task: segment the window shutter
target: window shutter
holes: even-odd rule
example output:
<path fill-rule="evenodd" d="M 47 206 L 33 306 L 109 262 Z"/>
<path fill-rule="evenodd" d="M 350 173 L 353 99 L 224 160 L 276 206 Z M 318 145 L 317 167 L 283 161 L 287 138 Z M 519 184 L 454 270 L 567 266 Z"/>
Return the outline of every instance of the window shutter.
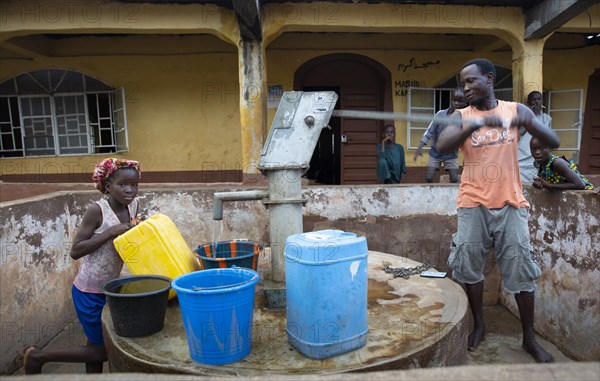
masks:
<path fill-rule="evenodd" d="M 407 96 L 408 104 L 408 115 L 430 116 L 432 121 L 436 111 L 436 89 L 430 88 L 425 88 L 409 87 Z M 420 141 L 429 125 L 429 122 L 413 122 L 409 120 L 407 123 L 408 140 L 407 145 L 408 149 L 417 149 Z"/>
<path fill-rule="evenodd" d="M 113 118 L 116 152 L 124 152 L 128 151 L 128 139 L 127 128 L 126 111 L 125 92 L 123 86 L 113 93 L 114 103 Z"/>
<path fill-rule="evenodd" d="M 583 89 L 571 89 L 569 90 L 557 90 L 548 92 L 547 112 L 552 118 L 552 128 L 559 136 L 561 140 L 561 145 L 558 151 L 578 151 L 580 147 L 582 121 L 583 119 L 582 107 L 583 101 Z"/>

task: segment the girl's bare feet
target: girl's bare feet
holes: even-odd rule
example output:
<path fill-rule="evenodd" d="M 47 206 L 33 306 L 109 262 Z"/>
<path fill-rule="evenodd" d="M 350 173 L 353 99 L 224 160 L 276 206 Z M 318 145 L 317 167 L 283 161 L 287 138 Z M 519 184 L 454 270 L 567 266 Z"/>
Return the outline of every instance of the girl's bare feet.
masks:
<path fill-rule="evenodd" d="M 37 374 L 41 373 L 41 371 L 43 364 L 40 360 L 36 358 L 38 353 L 41 352 L 36 346 L 32 346 L 27 348 L 24 352 L 24 370 L 25 374 Z"/>

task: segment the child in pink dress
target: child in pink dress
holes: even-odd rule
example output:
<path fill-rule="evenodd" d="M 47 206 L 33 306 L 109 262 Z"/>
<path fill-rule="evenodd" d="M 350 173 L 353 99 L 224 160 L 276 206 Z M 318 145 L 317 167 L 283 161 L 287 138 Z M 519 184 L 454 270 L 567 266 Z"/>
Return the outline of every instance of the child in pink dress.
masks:
<path fill-rule="evenodd" d="M 26 374 L 41 373 L 42 367 L 46 362 L 73 362 L 86 363 L 86 373 L 102 373 L 104 363 L 107 359 L 102 333 L 101 314 L 106 301 L 101 286 L 108 281 L 119 277 L 123 264 L 113 244 L 113 239 L 132 228 L 137 222 L 138 203 L 136 199 L 140 174 L 140 165 L 137 161 L 109 158 L 96 165 L 92 178 L 98 190 L 109 196 L 90 205 L 75 236 L 70 255 L 75 260 L 82 258 L 82 262 L 72 287 L 72 294 L 76 312 L 87 339 L 87 345 L 61 349 L 53 349 L 41 350 L 33 346 L 26 349 L 24 356 L 24 369 Z"/>

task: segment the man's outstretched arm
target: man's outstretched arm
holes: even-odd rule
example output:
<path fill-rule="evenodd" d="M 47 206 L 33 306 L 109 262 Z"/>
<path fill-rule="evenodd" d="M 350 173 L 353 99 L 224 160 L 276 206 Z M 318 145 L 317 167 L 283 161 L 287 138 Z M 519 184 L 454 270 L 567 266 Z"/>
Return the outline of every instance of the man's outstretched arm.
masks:
<path fill-rule="evenodd" d="M 515 127 L 523 127 L 533 136 L 540 140 L 544 144 L 554 149 L 560 147 L 560 139 L 553 129 L 547 127 L 535 117 L 535 115 L 531 109 L 522 104 L 518 103 L 517 106 L 517 117 L 514 118 L 511 125 Z"/>
<path fill-rule="evenodd" d="M 452 114 L 452 118 L 456 120 L 456 122 L 448 125 L 444 128 L 436 143 L 436 149 L 439 153 L 444 154 L 450 153 L 456 151 L 473 132 L 483 126 L 483 120 L 474 120 L 463 127 L 461 112 L 456 111 Z"/>

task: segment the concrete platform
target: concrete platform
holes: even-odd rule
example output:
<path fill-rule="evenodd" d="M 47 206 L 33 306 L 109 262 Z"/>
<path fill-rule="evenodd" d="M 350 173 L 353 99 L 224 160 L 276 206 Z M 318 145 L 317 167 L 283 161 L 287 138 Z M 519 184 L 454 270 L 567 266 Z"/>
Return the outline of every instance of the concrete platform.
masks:
<path fill-rule="evenodd" d="M 366 346 L 351 352 L 323 360 L 312 360 L 303 356 L 287 342 L 285 310 L 265 310 L 260 284 L 256 290 L 253 331 L 252 351 L 246 358 L 231 364 L 220 366 L 210 366 L 199 364 L 191 360 L 178 304 L 176 299 L 169 303 L 164 329 L 159 333 L 143 338 L 123 338 L 115 334 L 109 310 L 105 308 L 103 315 L 105 337 L 111 372 L 133 372 L 191 374 L 209 376 L 234 376 L 334 374 L 347 372 L 434 367 L 465 364 L 467 360 L 466 342 L 468 333 L 467 299 L 461 287 L 448 278 L 436 279 L 413 276 L 408 280 L 383 272 L 382 261 L 389 261 L 393 267 L 413 267 L 421 264 L 402 257 L 370 251 L 368 263 L 369 288 L 368 307 L 368 321 L 369 329 Z"/>
<path fill-rule="evenodd" d="M 483 307 L 487 329 L 487 336 L 476 351 L 468 353 L 465 366 L 430 369 L 415 369 L 408 371 L 396 371 L 360 373 L 361 380 L 430 380 L 435 379 L 460 380 L 464 379 L 481 380 L 527 379 L 542 380 L 600 380 L 600 363 L 579 363 L 567 357 L 554 345 L 538 334 L 537 338 L 541 345 L 555 357 L 556 364 L 535 364 L 534 359 L 521 348 L 521 335 L 520 320 L 502 305 Z M 162 379 L 185 380 L 195 376 L 128 373 L 109 373 L 109 363 L 104 364 L 104 375 L 93 375 L 85 376 L 85 365 L 80 363 L 57 363 L 44 364 L 42 375 L 23 376 L 23 368 L 16 371 L 11 378 L 21 375 L 15 379 L 51 380 L 68 379 L 74 380 L 83 378 L 109 380 L 155 380 Z M 75 345 L 84 345 L 85 339 L 80 323 L 76 320 L 69 324 L 48 344 L 46 348 L 62 348 Z M 326 380 L 336 376 L 324 376 L 297 375 L 296 379 Z M 274 376 L 260 379 L 281 379 L 287 376 Z M 352 379 L 353 373 L 343 374 L 344 379 Z"/>
<path fill-rule="evenodd" d="M 488 327 L 488 334 L 476 352 L 467 352 L 467 365 L 457 367 L 415 370 L 402 372 L 396 371 L 366 373 L 360 373 L 363 380 L 384 380 L 391 379 L 402 380 L 465 379 L 481 380 L 492 379 L 489 375 L 495 375 L 493 379 L 510 379 L 561 380 L 566 379 L 579 380 L 590 379 L 596 381 L 600 378 L 600 363 L 582 363 L 572 360 L 566 356 L 553 344 L 538 336 L 539 343 L 555 357 L 556 364 L 536 364 L 533 358 L 521 348 L 520 321 L 502 305 L 484 307 L 485 320 Z M 43 375 L 22 376 L 22 379 L 50 380 L 77 379 L 85 377 L 85 365 L 78 363 L 57 363 L 44 364 Z M 72 345 L 84 345 L 85 337 L 78 322 L 74 321 L 65 327 L 61 333 L 46 347 L 51 348 L 60 348 Z M 90 379 L 117 380 L 134 380 L 185 379 L 193 376 L 128 373 L 117 373 L 109 374 L 108 363 L 104 363 L 104 375 L 89 375 Z M 16 376 L 24 374 L 22 367 L 12 375 Z M 311 379 L 328 379 L 327 375 Z M 442 371 L 445 377 L 434 377 Z M 343 378 L 352 377 L 352 374 L 345 374 Z M 313 376 L 298 376 L 300 379 Z M 567 373 L 570 377 L 560 376 Z M 382 373 L 389 377 L 381 377 Z"/>

